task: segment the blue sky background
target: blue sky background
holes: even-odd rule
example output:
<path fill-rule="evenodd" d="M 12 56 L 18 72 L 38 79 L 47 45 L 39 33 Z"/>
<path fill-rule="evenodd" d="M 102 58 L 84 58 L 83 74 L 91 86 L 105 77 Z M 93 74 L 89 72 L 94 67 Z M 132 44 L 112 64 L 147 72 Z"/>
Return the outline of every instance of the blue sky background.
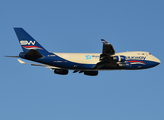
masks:
<path fill-rule="evenodd" d="M 0 81 L 0 120 L 43 120 L 47 119 L 52 120 L 123 120 L 164 120 L 164 74 L 163 70 L 164 32 L 164 0 L 100 0 L 102 1 L 85 0 L 81 1 L 77 0 L 30 0 L 26 1 L 18 0 L 1 0 L 0 9 L 0 28 L 1 42 L 0 46 L 1 50 L 0 55 L 1 62 Z M 131 71 L 107 71 L 99 72 L 99 75 L 95 77 L 86 76 L 78 73 L 74 74 L 70 70 L 69 75 L 65 76 L 57 75 L 48 69 L 43 67 L 35 67 L 28 65 L 22 65 L 14 58 L 5 58 L 4 55 L 18 55 L 22 50 L 12 27 L 22 27 L 38 41 L 42 45 L 49 51 L 58 52 L 77 52 L 81 53 L 89 52 L 102 53 L 102 44 L 100 40 L 102 37 L 112 44 L 117 52 L 132 51 L 149 51 L 163 62 L 158 66 L 147 70 Z"/>

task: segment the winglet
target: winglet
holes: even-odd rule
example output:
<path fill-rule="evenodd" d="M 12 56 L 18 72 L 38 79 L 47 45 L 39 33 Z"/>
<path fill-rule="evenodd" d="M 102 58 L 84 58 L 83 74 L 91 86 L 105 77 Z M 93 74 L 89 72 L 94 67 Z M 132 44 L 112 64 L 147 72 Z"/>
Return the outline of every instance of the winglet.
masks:
<path fill-rule="evenodd" d="M 101 40 L 103 44 L 109 44 L 106 40 L 102 39 Z"/>
<path fill-rule="evenodd" d="M 24 64 L 26 63 L 19 59 L 16 59 L 20 62 L 19 63 Z"/>

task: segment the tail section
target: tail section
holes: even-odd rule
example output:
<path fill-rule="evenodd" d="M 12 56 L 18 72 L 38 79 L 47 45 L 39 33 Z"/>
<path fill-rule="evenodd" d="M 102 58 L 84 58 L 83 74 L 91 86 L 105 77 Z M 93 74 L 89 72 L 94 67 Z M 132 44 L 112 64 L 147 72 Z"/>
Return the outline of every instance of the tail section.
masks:
<path fill-rule="evenodd" d="M 40 53 L 43 54 L 45 54 L 49 52 L 45 49 L 33 38 L 22 28 L 14 28 L 14 29 L 19 41 L 22 48 L 25 53 L 29 52 L 31 50 L 36 50 Z"/>

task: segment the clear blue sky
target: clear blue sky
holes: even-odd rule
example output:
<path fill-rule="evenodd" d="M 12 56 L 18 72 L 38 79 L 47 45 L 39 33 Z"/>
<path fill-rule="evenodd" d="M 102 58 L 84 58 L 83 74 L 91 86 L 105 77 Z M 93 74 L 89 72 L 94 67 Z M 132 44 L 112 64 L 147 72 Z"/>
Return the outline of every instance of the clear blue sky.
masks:
<path fill-rule="evenodd" d="M 164 67 L 163 63 L 164 57 L 164 0 L 103 0 L 99 1 L 89 0 L 41 0 L 30 0 L 26 1 L 18 0 L 1 0 L 0 9 L 0 30 L 1 42 L 0 46 L 1 50 L 0 55 L 1 62 L 0 63 L 1 69 L 0 74 L 0 119 L 3 120 L 164 120 Z M 14 58 L 5 58 L 4 55 L 18 55 L 22 50 L 12 27 L 22 27 L 28 32 L 42 45 L 49 51 L 58 52 L 89 52 L 102 53 L 102 44 L 100 39 L 103 38 L 112 44 L 117 52 L 132 51 L 148 51 L 161 60 L 161 65 L 147 70 L 131 71 L 109 71 L 99 72 L 98 77 L 91 77 L 76 73 L 75 75 L 70 70 L 69 75 L 65 76 L 56 75 L 48 69 L 43 67 L 35 67 L 28 65 L 22 65 Z"/>

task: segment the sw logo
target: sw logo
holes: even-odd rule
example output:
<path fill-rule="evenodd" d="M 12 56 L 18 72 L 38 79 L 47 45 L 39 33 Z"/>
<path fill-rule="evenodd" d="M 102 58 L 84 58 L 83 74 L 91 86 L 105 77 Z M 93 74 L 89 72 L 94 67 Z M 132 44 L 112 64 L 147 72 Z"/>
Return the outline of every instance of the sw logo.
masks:
<path fill-rule="evenodd" d="M 29 44 L 35 45 L 35 40 L 34 42 L 30 41 L 29 42 L 26 40 L 21 40 L 20 43 L 22 45 L 31 45 Z"/>
<path fill-rule="evenodd" d="M 29 42 L 26 40 L 21 40 L 20 43 L 23 48 L 28 49 L 43 49 L 39 47 L 38 46 L 34 46 L 36 41 L 29 41 Z"/>

